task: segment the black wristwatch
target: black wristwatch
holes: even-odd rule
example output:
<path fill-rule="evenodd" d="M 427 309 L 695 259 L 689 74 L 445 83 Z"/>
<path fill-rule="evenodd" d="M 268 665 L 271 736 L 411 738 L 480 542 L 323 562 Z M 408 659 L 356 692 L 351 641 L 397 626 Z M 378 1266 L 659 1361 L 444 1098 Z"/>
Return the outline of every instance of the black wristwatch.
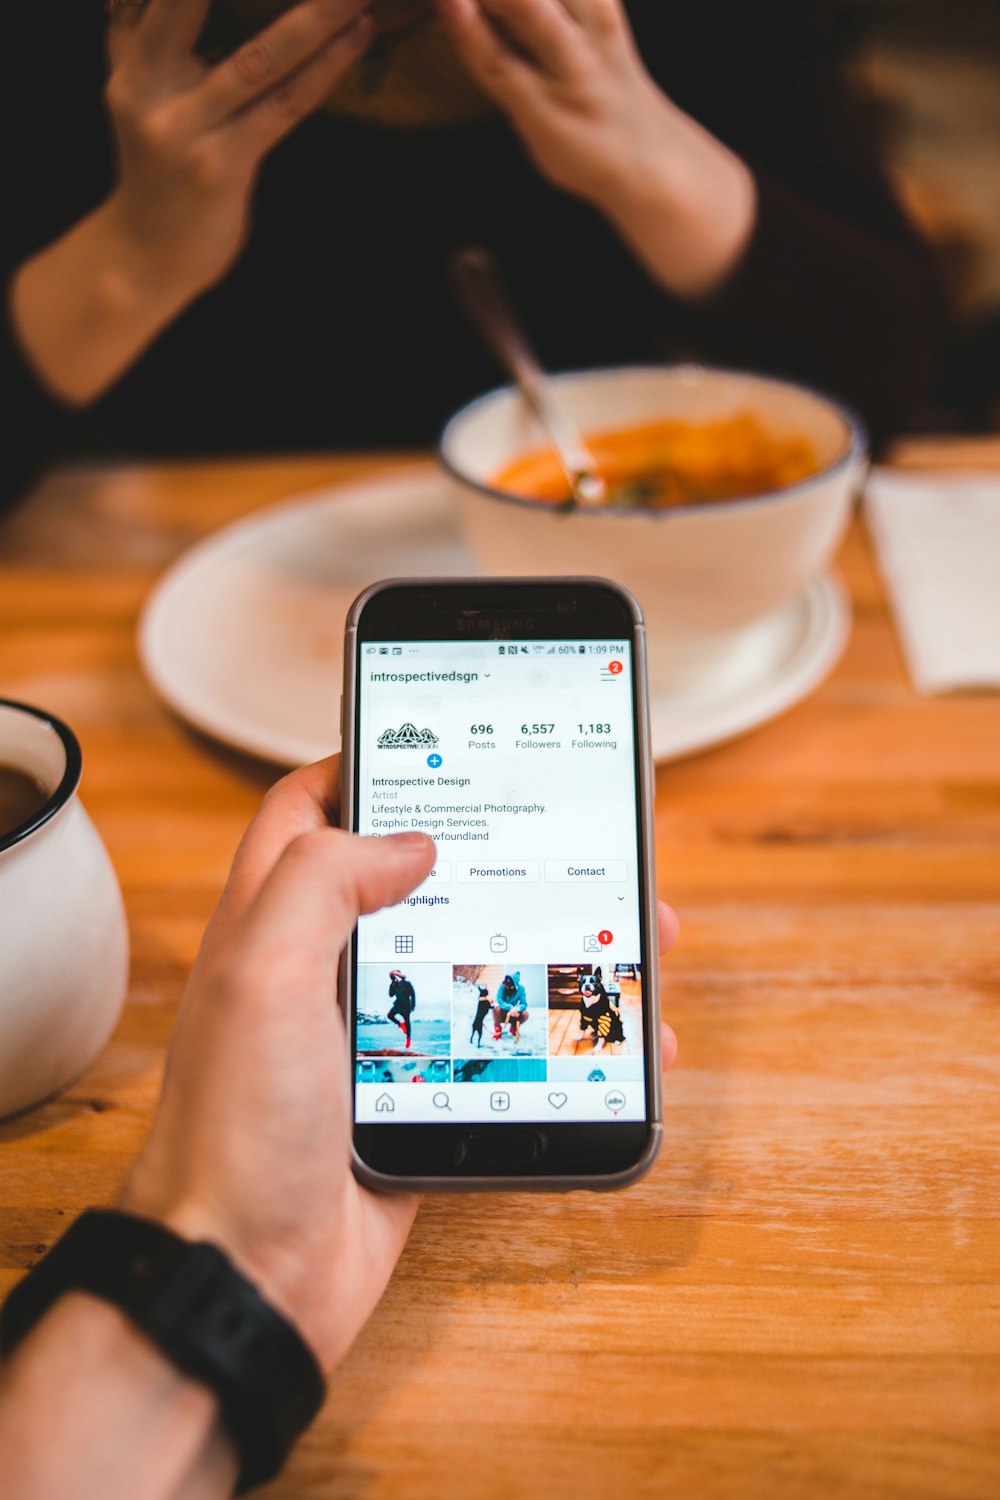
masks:
<path fill-rule="evenodd" d="M 266 1301 L 219 1249 L 208 1243 L 187 1241 L 156 1222 L 116 1211 L 87 1210 L 13 1291 L 0 1312 L 0 1354 L 7 1356 L 63 1292 L 84 1290 L 118 1307 L 183 1372 L 213 1389 L 240 1459 L 238 1495 L 275 1477 L 295 1442 L 319 1411 L 325 1396 L 325 1382 L 315 1357 L 296 1329 Z"/>

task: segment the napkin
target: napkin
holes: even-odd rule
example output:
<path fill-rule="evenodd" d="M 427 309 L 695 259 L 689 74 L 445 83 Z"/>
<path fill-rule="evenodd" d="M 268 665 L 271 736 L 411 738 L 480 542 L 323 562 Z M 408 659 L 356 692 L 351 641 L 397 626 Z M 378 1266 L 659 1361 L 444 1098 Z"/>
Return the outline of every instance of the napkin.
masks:
<path fill-rule="evenodd" d="M 913 683 L 921 693 L 932 694 L 964 688 L 1000 687 L 1000 476 L 965 471 L 913 475 L 896 470 L 875 469 L 865 489 L 864 510 L 891 599 L 900 638 Z"/>

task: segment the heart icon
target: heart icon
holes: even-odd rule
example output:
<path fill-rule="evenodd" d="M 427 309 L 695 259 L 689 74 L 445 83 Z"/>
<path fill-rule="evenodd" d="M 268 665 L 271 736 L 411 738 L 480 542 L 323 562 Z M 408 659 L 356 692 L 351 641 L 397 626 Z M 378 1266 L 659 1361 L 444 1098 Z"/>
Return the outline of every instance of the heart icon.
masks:
<path fill-rule="evenodd" d="M 549 1103 L 556 1109 L 561 1109 L 567 1101 L 567 1094 L 564 1092 L 551 1092 L 548 1096 Z"/>

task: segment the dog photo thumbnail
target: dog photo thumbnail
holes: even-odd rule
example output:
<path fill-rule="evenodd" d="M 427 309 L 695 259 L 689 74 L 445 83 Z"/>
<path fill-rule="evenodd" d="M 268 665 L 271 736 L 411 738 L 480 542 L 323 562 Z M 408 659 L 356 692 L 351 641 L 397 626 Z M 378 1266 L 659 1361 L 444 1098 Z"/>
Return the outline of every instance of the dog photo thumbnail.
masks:
<path fill-rule="evenodd" d="M 547 987 L 546 967 L 540 964 L 519 965 L 513 963 L 504 966 L 493 964 L 456 965 L 453 970 L 452 1031 L 452 1055 L 515 1056 L 545 1056 L 547 1047 L 546 1003 Z"/>
<path fill-rule="evenodd" d="M 620 963 L 608 966 L 585 964 L 548 966 L 548 1042 L 550 1056 L 642 1055 L 643 1045 L 641 968 L 635 963 Z"/>

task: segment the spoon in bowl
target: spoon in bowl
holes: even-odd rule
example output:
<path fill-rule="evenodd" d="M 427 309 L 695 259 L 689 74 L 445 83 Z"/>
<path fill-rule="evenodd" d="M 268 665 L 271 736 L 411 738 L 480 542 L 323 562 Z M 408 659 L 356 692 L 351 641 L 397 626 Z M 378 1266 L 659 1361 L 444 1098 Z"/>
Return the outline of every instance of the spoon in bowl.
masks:
<path fill-rule="evenodd" d="M 507 295 L 495 257 L 483 247 L 467 247 L 454 253 L 448 265 L 452 285 L 468 315 L 503 368 L 509 373 L 544 430 L 568 482 L 573 503 L 589 507 L 599 506 L 607 499 L 607 486 L 597 469 L 596 462 L 542 370 Z"/>

